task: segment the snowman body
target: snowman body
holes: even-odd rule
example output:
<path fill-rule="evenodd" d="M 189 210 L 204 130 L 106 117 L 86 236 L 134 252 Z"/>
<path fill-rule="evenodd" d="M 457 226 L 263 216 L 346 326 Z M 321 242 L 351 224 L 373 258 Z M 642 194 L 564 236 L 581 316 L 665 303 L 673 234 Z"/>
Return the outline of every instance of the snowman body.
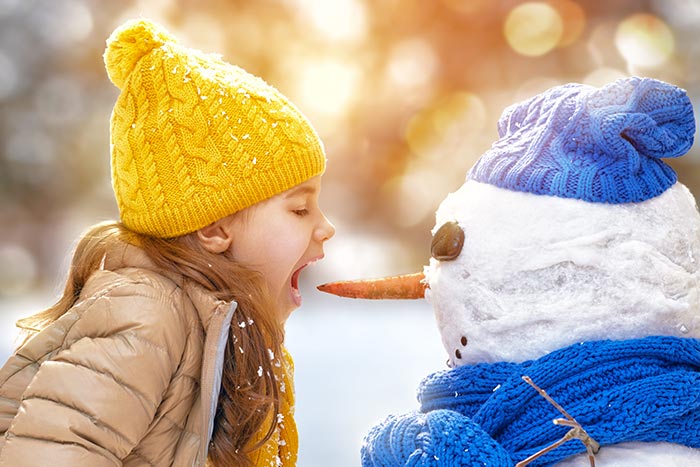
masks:
<path fill-rule="evenodd" d="M 678 182 L 659 196 L 638 204 L 606 205 L 512 191 L 469 180 L 456 192 L 449 195 L 437 211 L 436 230 L 446 222 L 456 222 L 464 231 L 464 245 L 458 257 L 449 261 L 432 260 L 425 272 L 429 287 L 426 297 L 434 309 L 436 320 L 451 366 L 499 362 L 524 362 L 579 342 L 603 340 L 625 340 L 653 336 L 700 337 L 700 219 L 693 196 Z M 700 450 L 672 444 L 631 442 L 602 447 L 596 458 L 598 467 L 683 466 L 700 465 Z M 587 455 L 576 455 L 557 463 L 561 467 L 589 466 Z"/>

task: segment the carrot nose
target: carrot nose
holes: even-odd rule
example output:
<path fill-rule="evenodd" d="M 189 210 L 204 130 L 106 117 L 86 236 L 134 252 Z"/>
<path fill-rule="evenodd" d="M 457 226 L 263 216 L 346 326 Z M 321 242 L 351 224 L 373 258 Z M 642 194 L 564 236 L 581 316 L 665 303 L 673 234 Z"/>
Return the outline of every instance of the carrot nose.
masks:
<path fill-rule="evenodd" d="M 318 290 L 343 297 L 371 299 L 417 299 L 424 298 L 425 289 L 428 288 L 423 272 L 403 275 L 372 279 L 366 279 L 350 281 L 341 281 L 329 283 L 317 286 Z"/>

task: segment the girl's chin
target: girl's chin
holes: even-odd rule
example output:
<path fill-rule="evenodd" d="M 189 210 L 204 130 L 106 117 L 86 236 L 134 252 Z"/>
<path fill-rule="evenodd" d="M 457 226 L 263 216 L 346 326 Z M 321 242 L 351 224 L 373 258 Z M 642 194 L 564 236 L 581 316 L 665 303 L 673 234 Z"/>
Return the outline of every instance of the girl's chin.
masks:
<path fill-rule="evenodd" d="M 279 305 L 278 312 L 280 317 L 280 321 L 284 324 L 293 312 L 300 307 L 302 301 L 301 296 L 297 290 L 295 294 L 293 290 L 292 290 L 291 290 L 284 301 Z"/>

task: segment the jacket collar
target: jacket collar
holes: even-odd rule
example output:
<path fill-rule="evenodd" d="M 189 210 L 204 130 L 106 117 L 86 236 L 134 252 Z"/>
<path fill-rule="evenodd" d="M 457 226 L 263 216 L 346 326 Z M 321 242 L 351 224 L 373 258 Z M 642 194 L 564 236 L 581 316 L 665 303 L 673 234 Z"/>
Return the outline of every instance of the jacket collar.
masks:
<path fill-rule="evenodd" d="M 218 309 L 227 310 L 232 303 L 218 299 L 209 291 L 178 273 L 171 271 L 164 270 L 156 265 L 141 248 L 121 241 L 107 249 L 103 262 L 102 269 L 114 271 L 125 268 L 137 268 L 151 271 L 165 277 L 173 282 L 185 292 L 192 302 L 198 313 L 204 329 L 208 328 L 213 313 Z"/>

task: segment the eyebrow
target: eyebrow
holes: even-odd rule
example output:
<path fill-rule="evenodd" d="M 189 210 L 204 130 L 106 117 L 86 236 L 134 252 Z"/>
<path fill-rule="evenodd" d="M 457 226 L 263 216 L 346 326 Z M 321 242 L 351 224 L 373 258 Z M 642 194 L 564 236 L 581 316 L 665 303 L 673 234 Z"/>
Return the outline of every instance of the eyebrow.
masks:
<path fill-rule="evenodd" d="M 298 186 L 287 191 L 284 195 L 285 198 L 289 198 L 295 196 L 303 195 L 312 194 L 316 192 L 316 188 L 312 186 L 308 185 L 301 185 L 303 186 Z"/>

